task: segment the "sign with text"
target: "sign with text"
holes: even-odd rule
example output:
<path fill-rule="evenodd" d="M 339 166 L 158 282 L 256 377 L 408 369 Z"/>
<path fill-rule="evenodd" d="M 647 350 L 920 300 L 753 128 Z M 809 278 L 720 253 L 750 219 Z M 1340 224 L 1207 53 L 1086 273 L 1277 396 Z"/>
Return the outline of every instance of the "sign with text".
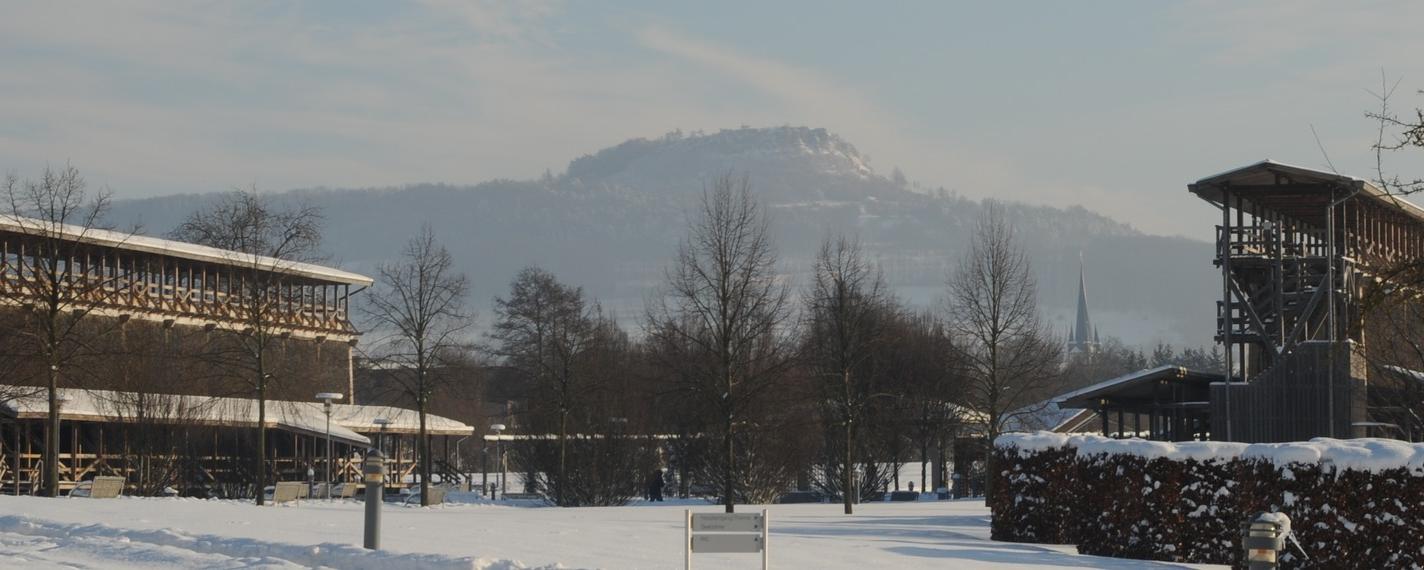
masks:
<path fill-rule="evenodd" d="M 760 534 L 695 534 L 691 544 L 693 553 L 754 553 L 761 552 L 763 546 Z"/>
<path fill-rule="evenodd" d="M 696 533 L 700 532 L 759 533 L 763 526 L 763 516 L 759 513 L 693 513 L 692 518 L 692 531 Z"/>
<path fill-rule="evenodd" d="M 691 570 L 693 565 L 693 554 L 743 553 L 748 554 L 760 553 L 763 570 L 769 569 L 769 511 L 763 510 L 759 513 L 693 513 L 689 509 L 685 513 L 685 569 Z"/>

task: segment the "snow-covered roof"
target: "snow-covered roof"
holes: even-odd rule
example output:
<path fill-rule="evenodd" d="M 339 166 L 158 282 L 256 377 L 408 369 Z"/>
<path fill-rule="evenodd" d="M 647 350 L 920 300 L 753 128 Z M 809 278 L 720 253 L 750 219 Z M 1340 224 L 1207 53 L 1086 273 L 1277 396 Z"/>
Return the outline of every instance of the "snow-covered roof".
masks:
<path fill-rule="evenodd" d="M 1050 400 L 1021 408 L 1007 413 L 1004 427 L 1004 431 L 1033 431 L 1042 430 L 1057 431 L 1060 426 L 1078 414 L 1081 410 L 1061 408 L 1056 400 Z"/>
<path fill-rule="evenodd" d="M 1062 407 L 1078 407 L 1082 400 L 1091 399 L 1125 389 L 1136 383 L 1152 382 L 1158 380 L 1191 380 L 1205 382 L 1221 378 L 1221 374 L 1212 374 L 1191 370 L 1175 365 L 1165 365 L 1159 367 L 1132 372 L 1055 397 L 1052 401 Z"/>
<path fill-rule="evenodd" d="M 1278 175 L 1283 175 L 1297 182 L 1320 184 L 1332 184 L 1342 188 L 1356 189 L 1365 196 L 1379 202 L 1395 206 L 1418 222 L 1424 222 L 1424 208 L 1384 191 L 1369 181 L 1360 178 L 1288 164 L 1267 159 L 1256 163 L 1203 178 L 1188 186 L 1189 190 L 1205 200 L 1219 203 L 1221 199 L 1221 185 L 1267 185 L 1274 184 Z"/>
<path fill-rule="evenodd" d="M 144 407 L 155 420 L 253 427 L 257 426 L 258 408 L 254 399 L 160 394 L 145 396 L 151 399 Z M 386 406 L 334 404 L 331 421 L 331 433 L 333 438 L 357 445 L 367 446 L 371 441 L 361 433 L 373 434 L 383 430 L 373 420 L 384 417 L 390 422 L 384 430 L 389 433 L 418 433 L 420 420 L 415 410 Z M 140 395 L 129 392 L 60 388 L 62 419 L 124 422 L 134 420 Z M 326 433 L 326 419 L 321 402 L 269 401 L 267 405 L 266 426 L 321 436 Z M 12 417 L 25 418 L 45 417 L 49 411 L 47 395 L 43 389 L 0 385 L 4 393 L 23 394 L 0 404 L 0 412 Z M 474 428 L 452 419 L 427 413 L 427 432 L 433 435 L 472 435 Z"/>
<path fill-rule="evenodd" d="M 384 418 L 390 422 L 386 427 L 386 431 L 392 433 L 417 433 L 419 429 L 419 417 L 415 410 L 391 406 L 336 404 L 333 408 L 333 422 L 339 422 L 355 431 L 363 433 L 376 433 L 382 430 L 373 421 L 378 418 Z M 453 419 L 426 413 L 427 432 L 434 435 L 471 435 L 475 432 L 473 427 Z M 322 404 L 302 403 L 313 406 L 319 410 Z"/>
<path fill-rule="evenodd" d="M 55 234 L 65 239 L 82 240 L 93 245 L 181 258 L 210 263 L 250 267 L 256 266 L 271 271 L 324 281 L 357 285 L 369 285 L 374 282 L 370 277 L 316 264 L 296 262 L 153 237 L 129 234 L 108 230 L 60 224 L 56 226 L 42 220 L 0 214 L 0 231 L 42 236 Z"/>

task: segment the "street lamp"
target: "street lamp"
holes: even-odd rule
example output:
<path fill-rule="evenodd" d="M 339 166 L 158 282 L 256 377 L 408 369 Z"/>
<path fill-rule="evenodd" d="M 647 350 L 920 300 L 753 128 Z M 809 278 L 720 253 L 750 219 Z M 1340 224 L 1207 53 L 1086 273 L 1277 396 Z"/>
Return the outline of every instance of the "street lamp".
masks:
<path fill-rule="evenodd" d="M 325 479 L 326 483 L 325 488 L 326 499 L 331 499 L 331 486 L 333 481 L 332 474 L 332 465 L 333 455 L 331 433 L 331 417 L 333 409 L 333 401 L 342 399 L 344 394 L 332 392 L 323 392 L 316 394 L 315 398 L 324 401 L 323 409 L 326 419 L 326 470 Z"/>
<path fill-rule="evenodd" d="M 385 433 L 388 425 L 392 423 L 389 419 L 382 417 L 377 417 L 371 422 L 375 425 L 379 426 L 380 434 L 377 442 L 376 449 L 377 453 L 382 453 L 384 443 Z"/>
<path fill-rule="evenodd" d="M 377 443 L 377 449 L 383 449 L 386 430 L 388 425 L 392 423 L 389 419 L 382 417 L 378 417 L 373 420 L 372 424 L 379 426 L 380 436 Z"/>
<path fill-rule="evenodd" d="M 502 447 L 501 432 L 507 428 L 504 424 L 494 424 L 489 427 L 495 432 L 496 446 L 496 461 L 500 468 L 499 479 L 500 494 L 501 498 L 506 493 L 505 474 L 505 465 L 502 453 Z"/>

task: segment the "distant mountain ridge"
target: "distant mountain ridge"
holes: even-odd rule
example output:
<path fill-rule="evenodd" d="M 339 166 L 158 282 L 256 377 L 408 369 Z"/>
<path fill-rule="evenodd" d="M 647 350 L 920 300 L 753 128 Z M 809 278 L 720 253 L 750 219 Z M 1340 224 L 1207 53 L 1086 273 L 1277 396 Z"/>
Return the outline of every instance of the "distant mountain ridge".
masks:
<path fill-rule="evenodd" d="M 931 306 L 984 204 L 945 190 L 920 188 L 895 171 L 890 177 L 880 174 L 852 144 L 823 129 L 801 127 L 741 128 L 708 134 L 674 132 L 656 139 L 634 139 L 572 160 L 565 172 L 530 180 L 493 180 L 472 186 L 419 184 L 398 188 L 341 190 L 311 189 L 280 192 L 281 199 L 305 201 L 322 208 L 326 219 L 326 245 L 335 262 L 350 270 L 372 272 L 377 262 L 395 257 L 404 241 L 424 223 L 430 223 L 474 282 L 474 304 L 484 310 L 520 267 L 535 263 L 586 289 L 633 327 L 644 297 L 657 285 L 685 230 L 685 218 L 706 183 L 723 174 L 745 175 L 770 211 L 786 272 L 804 286 L 816 244 L 834 230 L 858 235 L 902 298 L 921 306 Z M 1143 344 L 1158 341 L 1197 345 L 1210 343 L 1213 292 L 1210 244 L 1186 239 L 1145 235 L 1130 226 L 1077 206 L 1065 209 L 1004 202 L 1005 211 L 1032 256 L 1038 276 L 1043 307 L 1056 326 L 1067 317 L 1075 300 L 1080 251 L 1088 272 L 1089 302 L 1103 335 Z M 202 194 L 116 201 L 111 217 L 120 224 L 141 223 L 149 234 L 163 234 L 211 197 Z"/>

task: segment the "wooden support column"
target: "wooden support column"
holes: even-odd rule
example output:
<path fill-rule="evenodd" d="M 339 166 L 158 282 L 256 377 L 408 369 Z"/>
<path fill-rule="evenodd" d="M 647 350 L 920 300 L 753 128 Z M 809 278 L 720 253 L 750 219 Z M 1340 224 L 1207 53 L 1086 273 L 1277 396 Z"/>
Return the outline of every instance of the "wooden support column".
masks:
<path fill-rule="evenodd" d="M 75 421 L 71 423 L 71 444 L 70 463 L 71 481 L 76 482 L 79 480 L 79 457 L 81 453 L 79 433 L 79 422 Z"/>
<path fill-rule="evenodd" d="M 402 444 L 403 436 L 400 434 L 396 434 L 394 440 L 394 446 L 393 455 L 396 460 L 394 474 L 397 478 L 395 482 L 399 485 L 404 483 L 401 470 L 402 462 Z"/>
<path fill-rule="evenodd" d="M 16 497 L 20 495 L 20 489 L 22 461 L 22 431 L 23 423 L 17 418 L 13 424 L 13 446 L 12 450 L 14 470 L 14 486 L 13 493 Z"/>

